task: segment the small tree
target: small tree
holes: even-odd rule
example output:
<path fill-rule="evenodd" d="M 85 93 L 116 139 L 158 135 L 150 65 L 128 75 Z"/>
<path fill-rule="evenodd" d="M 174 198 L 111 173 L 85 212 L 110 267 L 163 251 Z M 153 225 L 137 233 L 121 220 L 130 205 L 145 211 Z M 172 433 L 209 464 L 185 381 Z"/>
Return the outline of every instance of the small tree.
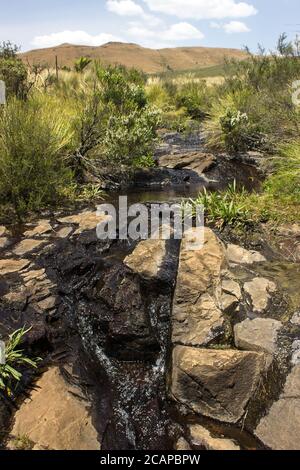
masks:
<path fill-rule="evenodd" d="M 28 92 L 27 75 L 27 70 L 21 59 L 17 55 L 19 47 L 13 44 L 9 41 L 0 43 L 0 79 L 4 81 L 6 85 L 6 90 L 8 97 L 13 95 L 21 99 L 26 99 Z"/>

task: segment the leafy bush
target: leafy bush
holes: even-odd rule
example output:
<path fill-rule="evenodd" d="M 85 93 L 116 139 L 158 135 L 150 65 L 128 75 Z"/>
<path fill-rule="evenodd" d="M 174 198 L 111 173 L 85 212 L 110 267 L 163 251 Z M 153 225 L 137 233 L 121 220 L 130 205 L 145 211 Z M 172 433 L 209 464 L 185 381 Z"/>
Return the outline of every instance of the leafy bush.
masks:
<path fill-rule="evenodd" d="M 28 85 L 27 81 L 28 75 L 27 70 L 25 66 L 21 60 L 17 57 L 18 47 L 9 42 L 3 42 L 0 46 L 0 80 L 4 80 L 6 87 L 6 92 L 8 97 L 15 96 L 22 99 L 26 99 L 28 92 Z"/>
<path fill-rule="evenodd" d="M 155 109 L 145 108 L 141 110 L 137 109 L 133 110 L 128 114 L 121 114 L 111 115 L 109 119 L 103 144 L 103 153 L 110 163 L 129 165 L 139 159 L 151 156 L 153 153 L 157 127 L 159 120 L 159 112 Z"/>
<path fill-rule="evenodd" d="M 38 96 L 26 102 L 19 101 L 15 99 L 10 101 L 0 114 L 0 190 L 1 200 L 12 204 L 17 215 L 20 219 L 27 211 L 36 210 L 46 205 L 55 203 L 60 195 L 60 191 L 71 181 L 72 175 L 70 170 L 67 166 L 65 159 L 71 148 L 73 135 L 68 117 L 57 100 Z"/>
<path fill-rule="evenodd" d="M 23 350 L 18 349 L 25 335 L 29 330 L 25 330 L 25 327 L 16 331 L 10 335 L 5 350 L 5 364 L 0 364 L 0 390 L 2 390 L 10 396 L 14 385 L 21 381 L 22 376 L 22 372 L 19 370 L 25 367 L 37 368 L 37 364 L 40 360 L 39 358 L 34 360 L 30 359 L 25 355 Z"/>
<path fill-rule="evenodd" d="M 218 88 L 219 98 L 213 103 L 209 119 L 205 125 L 208 135 L 208 146 L 223 151 L 242 151 L 254 149 L 260 149 L 272 153 L 276 151 L 283 141 L 294 139 L 299 135 L 299 110 L 292 104 L 292 83 L 299 78 L 300 70 L 300 63 L 294 47 L 289 43 L 285 43 L 285 36 L 281 36 L 277 51 L 271 55 L 266 55 L 262 49 L 259 55 L 250 54 L 247 60 L 239 62 L 231 62 L 227 68 L 228 72 L 224 84 Z"/>

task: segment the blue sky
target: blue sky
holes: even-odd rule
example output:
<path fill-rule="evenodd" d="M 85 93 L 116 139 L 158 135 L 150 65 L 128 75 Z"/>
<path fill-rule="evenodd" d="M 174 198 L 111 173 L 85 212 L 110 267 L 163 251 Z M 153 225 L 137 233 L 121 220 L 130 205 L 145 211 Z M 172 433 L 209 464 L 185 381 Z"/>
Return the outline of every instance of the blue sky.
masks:
<path fill-rule="evenodd" d="M 247 45 L 255 51 L 258 41 L 268 49 L 274 46 L 280 32 L 286 31 L 293 38 L 297 29 L 300 31 L 300 4 L 298 0 L 135 0 L 0 0 L 0 40 L 10 40 L 20 45 L 23 51 L 40 47 L 49 47 L 66 42 L 75 44 L 100 45 L 110 41 L 134 42 L 144 46 L 153 48 L 183 46 L 201 46 L 240 47 Z"/>

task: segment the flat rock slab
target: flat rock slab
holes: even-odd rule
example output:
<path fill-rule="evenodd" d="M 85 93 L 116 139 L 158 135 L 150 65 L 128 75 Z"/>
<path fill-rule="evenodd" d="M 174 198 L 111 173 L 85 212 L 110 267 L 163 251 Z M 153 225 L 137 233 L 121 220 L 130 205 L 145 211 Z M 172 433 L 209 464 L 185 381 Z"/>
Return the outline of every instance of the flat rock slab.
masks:
<path fill-rule="evenodd" d="M 224 321 L 222 314 L 217 305 L 216 296 L 216 291 L 220 284 L 220 274 L 225 258 L 224 248 L 222 244 L 215 235 L 212 230 L 205 228 L 204 235 L 204 247 L 194 250 L 190 250 L 190 233 L 182 240 L 179 263 L 178 274 L 173 304 L 172 325 L 172 340 L 174 344 L 179 344 L 189 346 L 203 346 L 208 344 L 222 333 Z"/>
<path fill-rule="evenodd" d="M 263 313 L 267 308 L 272 295 L 277 291 L 277 287 L 275 283 L 267 279 L 257 277 L 251 281 L 244 284 L 244 290 L 250 297 L 254 313 Z"/>
<path fill-rule="evenodd" d="M 23 256 L 29 254 L 42 246 L 45 242 L 44 240 L 24 239 L 13 249 L 13 253 L 18 256 Z"/>
<path fill-rule="evenodd" d="M 196 413 L 227 423 L 237 423 L 243 416 L 249 401 L 256 390 L 263 371 L 265 367 L 265 357 L 264 353 L 248 352 L 243 352 L 232 350 L 209 350 L 178 346 L 173 350 L 173 365 L 171 389 L 171 395 L 177 401 L 185 405 Z"/>
<path fill-rule="evenodd" d="M 272 405 L 268 413 L 260 422 L 255 431 L 256 436 L 268 447 L 274 450 L 300 450 L 300 365 L 296 365 L 293 369 L 287 379 L 284 390 L 279 400 Z"/>
<path fill-rule="evenodd" d="M 71 387 L 66 384 L 57 367 L 53 367 L 43 374 L 36 384 L 35 390 L 31 392 L 30 399 L 27 399 L 16 413 L 10 441 L 9 448 L 13 448 L 13 443 L 15 439 L 21 436 L 26 436 L 34 443 L 36 448 L 40 448 L 52 450 L 100 450 L 100 446 L 97 432 L 93 425 L 89 412 L 83 401 L 74 396 L 70 391 Z"/>
<path fill-rule="evenodd" d="M 58 223 L 71 224 L 78 225 L 79 226 L 74 233 L 76 235 L 81 234 L 82 232 L 96 229 L 98 224 L 104 221 L 108 216 L 97 214 L 97 210 L 93 211 L 85 211 L 80 213 L 58 219 Z"/>
<path fill-rule="evenodd" d="M 257 318 L 253 320 L 248 319 L 234 326 L 235 345 L 238 349 L 254 351 L 262 351 L 272 355 L 276 352 L 277 346 L 277 339 L 278 333 L 282 327 L 282 323 L 272 319 Z"/>
<path fill-rule="evenodd" d="M 190 429 L 191 443 L 195 446 L 200 447 L 210 451 L 239 451 L 240 447 L 232 440 L 230 439 L 213 437 L 209 430 L 208 430 L 202 426 L 198 425 L 194 425 L 189 427 L 189 431 Z"/>
<path fill-rule="evenodd" d="M 25 259 L 16 260 L 12 259 L 2 259 L 4 260 L 0 260 L 0 275 L 4 276 L 5 275 L 14 273 L 26 268 L 30 263 L 30 261 Z"/>
<path fill-rule="evenodd" d="M 35 227 L 29 228 L 26 232 L 25 230 L 24 236 L 28 238 L 44 235 L 49 233 L 53 231 L 51 224 L 50 225 L 49 221 L 43 220 L 39 221 L 38 220 L 38 225 L 34 226 Z"/>
<path fill-rule="evenodd" d="M 209 170 L 216 161 L 214 155 L 206 153 L 195 151 L 197 152 L 189 152 L 177 154 L 169 154 L 159 157 L 159 166 L 163 168 L 168 168 L 178 170 L 186 169 L 195 171 L 199 176 Z"/>
<path fill-rule="evenodd" d="M 56 236 L 59 238 L 63 239 L 67 238 L 72 234 L 73 230 L 73 228 L 71 227 L 62 227 L 56 231 Z"/>
<path fill-rule="evenodd" d="M 247 250 L 242 247 L 232 244 L 228 244 L 226 253 L 229 264 L 230 263 L 242 265 L 244 264 L 247 265 L 251 265 L 255 263 L 264 262 L 267 260 L 263 255 L 256 251 L 251 251 Z"/>

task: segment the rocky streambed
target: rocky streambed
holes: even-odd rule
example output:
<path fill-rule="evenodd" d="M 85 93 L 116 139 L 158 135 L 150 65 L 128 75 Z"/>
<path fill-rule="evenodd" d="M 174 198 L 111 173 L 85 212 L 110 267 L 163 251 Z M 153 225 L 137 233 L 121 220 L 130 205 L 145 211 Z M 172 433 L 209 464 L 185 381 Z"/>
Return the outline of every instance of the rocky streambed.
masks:
<path fill-rule="evenodd" d="M 24 343 L 27 353 L 44 358 L 37 374 L 24 370 L 24 378 L 13 397 L 0 396 L 0 426 L 2 447 L 44 449 L 215 449 L 300 449 L 300 312 L 299 291 L 300 271 L 299 258 L 300 227 L 281 226 L 275 237 L 265 225 L 256 233 L 247 233 L 239 240 L 229 232 L 219 233 L 206 227 L 204 248 L 189 250 L 195 234 L 190 230 L 182 241 L 146 240 L 138 242 L 98 241 L 95 228 L 100 219 L 92 208 L 66 214 L 56 213 L 14 231 L 9 227 L 0 227 L 0 333 L 2 338 L 23 325 L 33 328 L 27 333 Z M 161 149 L 160 161 L 177 158 L 177 169 L 168 162 L 166 169 L 176 176 L 179 186 L 169 180 L 161 191 L 146 196 L 146 200 L 173 200 L 182 196 L 182 182 L 185 194 L 195 190 L 185 171 L 199 171 L 198 186 L 212 184 L 213 178 L 203 167 L 203 158 L 195 155 L 195 147 L 177 153 L 168 147 L 166 155 Z M 214 184 L 223 179 L 220 165 L 216 161 L 207 166 L 215 171 Z M 131 194 L 131 200 L 145 201 L 145 190 Z M 243 167 L 243 178 L 250 182 L 256 167 L 252 166 L 249 174 Z"/>

